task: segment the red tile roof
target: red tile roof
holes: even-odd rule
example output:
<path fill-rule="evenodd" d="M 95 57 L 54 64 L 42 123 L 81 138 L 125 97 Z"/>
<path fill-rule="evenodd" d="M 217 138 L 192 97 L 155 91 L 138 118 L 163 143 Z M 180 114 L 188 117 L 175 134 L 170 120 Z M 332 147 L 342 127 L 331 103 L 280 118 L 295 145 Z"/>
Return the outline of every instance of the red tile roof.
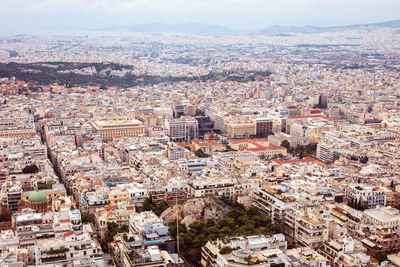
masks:
<path fill-rule="evenodd" d="M 70 231 L 66 233 L 65 232 L 64 237 L 66 237 L 70 236 L 74 234 L 74 231 Z"/>
<path fill-rule="evenodd" d="M 118 207 L 117 205 L 112 205 L 108 206 L 104 206 L 104 209 L 107 211 L 115 209 L 119 208 Z"/>
<path fill-rule="evenodd" d="M 192 144 L 200 145 L 200 146 L 204 145 L 211 146 L 220 146 L 221 144 L 213 140 L 206 140 L 204 141 L 202 140 L 197 139 L 192 141 Z"/>
<path fill-rule="evenodd" d="M 279 146 L 272 146 L 270 147 L 258 145 L 256 148 L 247 148 L 244 150 L 249 151 L 255 151 L 253 152 L 259 151 L 272 150 L 285 149 L 285 147 Z"/>
<path fill-rule="evenodd" d="M 277 159 L 273 159 L 272 161 L 277 164 L 279 165 L 295 163 L 315 163 L 319 165 L 324 165 L 326 164 L 322 162 L 311 157 L 306 157 L 302 159 L 300 159 L 284 160 L 284 161 Z"/>
<path fill-rule="evenodd" d="M 315 118 L 319 118 L 327 120 L 333 120 L 335 119 L 331 118 L 321 115 L 309 115 L 307 116 L 289 116 L 288 119 L 300 119 Z"/>
<path fill-rule="evenodd" d="M 263 138 L 259 138 L 255 139 L 246 139 L 234 140 L 228 141 L 233 144 L 250 143 L 255 144 L 253 143 L 262 142 L 268 142 L 268 140 Z"/>

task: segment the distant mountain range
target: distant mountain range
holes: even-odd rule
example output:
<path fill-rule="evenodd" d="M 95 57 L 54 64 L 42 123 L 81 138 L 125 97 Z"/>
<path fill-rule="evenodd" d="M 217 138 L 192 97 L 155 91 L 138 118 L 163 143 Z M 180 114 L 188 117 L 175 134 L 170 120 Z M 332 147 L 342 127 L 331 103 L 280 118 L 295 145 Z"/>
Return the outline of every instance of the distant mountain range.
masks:
<path fill-rule="evenodd" d="M 293 33 L 316 33 L 336 31 L 341 31 L 366 28 L 364 29 L 385 28 L 396 28 L 400 30 L 400 20 L 391 21 L 376 23 L 343 26 L 319 27 L 309 25 L 305 26 L 290 26 L 274 25 L 265 28 L 247 32 L 239 31 L 230 28 L 217 25 L 210 25 L 199 23 L 168 24 L 160 23 L 155 23 L 131 25 L 112 26 L 98 29 L 92 29 L 92 31 L 121 32 L 131 32 L 154 33 L 178 33 L 201 34 L 230 34 L 241 33 L 264 34 L 284 34 L 282 35 Z"/>
<path fill-rule="evenodd" d="M 320 27 L 312 26 L 310 25 L 297 27 L 295 26 L 286 26 L 276 25 L 272 26 L 256 31 L 256 33 L 266 34 L 275 33 L 317 33 L 324 32 L 341 31 L 359 29 L 388 28 L 396 28 L 400 29 L 400 20 L 396 20 L 392 21 L 382 22 L 377 23 L 365 24 L 350 25 L 344 26 Z"/>

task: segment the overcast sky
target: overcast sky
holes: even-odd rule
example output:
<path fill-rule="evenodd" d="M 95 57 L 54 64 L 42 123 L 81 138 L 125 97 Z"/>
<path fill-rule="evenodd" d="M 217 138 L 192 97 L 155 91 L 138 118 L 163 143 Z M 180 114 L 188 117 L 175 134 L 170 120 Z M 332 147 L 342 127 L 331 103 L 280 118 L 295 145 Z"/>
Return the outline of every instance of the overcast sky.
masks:
<path fill-rule="evenodd" d="M 125 25 L 160 22 L 165 23 L 177 23 L 200 22 L 206 24 L 216 24 L 242 30 L 261 28 L 272 25 L 308 25 L 323 26 L 344 25 L 368 23 L 400 19 L 400 0 L 0 0 L 0 30 L 4 31 L 15 30 L 47 29 L 64 30 L 82 30 L 117 25 Z"/>

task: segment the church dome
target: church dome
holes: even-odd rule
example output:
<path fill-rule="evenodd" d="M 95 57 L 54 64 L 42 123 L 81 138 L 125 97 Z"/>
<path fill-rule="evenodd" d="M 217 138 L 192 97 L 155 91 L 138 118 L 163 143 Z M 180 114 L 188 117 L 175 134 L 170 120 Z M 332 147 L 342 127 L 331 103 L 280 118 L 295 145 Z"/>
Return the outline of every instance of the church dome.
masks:
<path fill-rule="evenodd" d="M 29 197 L 29 201 L 32 202 L 42 202 L 47 200 L 47 199 L 46 195 L 43 192 L 37 191 L 33 192 L 32 192 Z"/>

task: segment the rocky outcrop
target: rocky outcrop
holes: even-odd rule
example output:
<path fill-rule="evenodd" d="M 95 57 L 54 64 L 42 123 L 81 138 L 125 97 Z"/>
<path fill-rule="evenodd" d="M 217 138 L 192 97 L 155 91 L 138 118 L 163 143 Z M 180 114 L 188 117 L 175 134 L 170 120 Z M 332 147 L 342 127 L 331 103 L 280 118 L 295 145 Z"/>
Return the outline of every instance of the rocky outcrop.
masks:
<path fill-rule="evenodd" d="M 226 216 L 229 211 L 229 207 L 224 204 L 220 201 L 210 197 L 211 198 L 199 198 L 191 199 L 187 200 L 184 204 L 174 205 L 166 210 L 160 215 L 162 219 L 167 222 L 176 222 L 176 218 L 178 217 L 178 221 L 185 224 L 187 226 L 193 222 L 197 220 L 202 220 L 213 219 L 218 222 L 219 221 Z"/>

